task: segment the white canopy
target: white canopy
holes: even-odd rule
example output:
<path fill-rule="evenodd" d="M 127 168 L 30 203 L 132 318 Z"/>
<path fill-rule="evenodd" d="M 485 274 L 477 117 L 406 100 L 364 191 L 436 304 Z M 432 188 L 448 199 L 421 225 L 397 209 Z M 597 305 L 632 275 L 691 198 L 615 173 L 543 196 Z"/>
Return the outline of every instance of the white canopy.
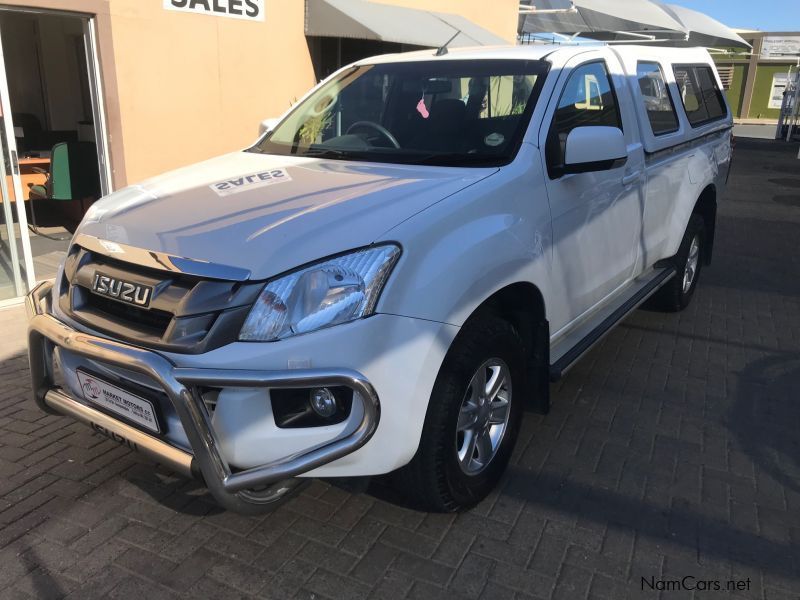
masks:
<path fill-rule="evenodd" d="M 725 47 L 752 48 L 749 44 L 729 27 L 703 13 L 673 4 L 660 4 L 664 11 L 682 24 L 689 36 L 683 40 L 675 40 L 674 45 L 712 47 Z"/>
<path fill-rule="evenodd" d="M 625 32 L 634 32 L 638 34 L 651 34 L 658 37 L 667 32 L 681 35 L 686 33 L 682 24 L 659 5 L 649 0 L 568 0 L 524 0 L 526 5 L 534 4 L 536 8 L 528 14 L 521 5 L 522 18 L 521 31 L 527 33 L 551 32 L 565 34 L 580 34 L 597 39 L 612 39 Z"/>
<path fill-rule="evenodd" d="M 507 41 L 459 15 L 434 12 L 359 0 L 306 0 L 305 34 L 309 36 L 367 39 L 429 47 L 440 47 L 451 39 L 449 47 L 493 45 L 505 45 Z"/>
<path fill-rule="evenodd" d="M 572 35 L 601 40 L 633 40 L 637 37 L 649 37 L 656 43 L 663 45 L 689 47 L 727 47 L 750 48 L 749 44 L 730 28 L 705 14 L 677 5 L 651 0 L 524 0 L 520 6 L 521 12 L 520 31 L 524 33 L 542 33 L 549 32 Z M 535 8 L 529 12 L 525 10 L 525 5 L 535 4 Z"/>

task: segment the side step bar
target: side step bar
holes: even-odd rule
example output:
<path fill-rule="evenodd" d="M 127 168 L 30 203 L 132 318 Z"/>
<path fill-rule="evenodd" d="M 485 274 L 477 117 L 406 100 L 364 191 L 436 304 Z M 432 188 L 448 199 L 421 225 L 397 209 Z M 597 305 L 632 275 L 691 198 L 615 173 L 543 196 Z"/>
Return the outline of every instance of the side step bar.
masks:
<path fill-rule="evenodd" d="M 621 321 L 631 312 L 637 308 L 665 284 L 676 275 L 675 267 L 669 267 L 657 274 L 635 294 L 628 299 L 596 327 L 580 340 L 560 358 L 550 366 L 550 378 L 551 382 L 557 381 L 587 352 L 600 341 Z"/>

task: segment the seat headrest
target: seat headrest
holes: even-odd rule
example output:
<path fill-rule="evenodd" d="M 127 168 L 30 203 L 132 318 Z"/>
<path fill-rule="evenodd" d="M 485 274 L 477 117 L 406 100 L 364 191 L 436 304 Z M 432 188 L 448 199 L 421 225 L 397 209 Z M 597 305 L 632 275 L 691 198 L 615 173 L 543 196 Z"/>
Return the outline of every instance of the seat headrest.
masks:
<path fill-rule="evenodd" d="M 439 100 L 432 105 L 431 112 L 431 124 L 437 131 L 452 131 L 459 130 L 463 125 L 466 113 L 466 108 L 465 104 L 462 100 L 450 98 Z"/>

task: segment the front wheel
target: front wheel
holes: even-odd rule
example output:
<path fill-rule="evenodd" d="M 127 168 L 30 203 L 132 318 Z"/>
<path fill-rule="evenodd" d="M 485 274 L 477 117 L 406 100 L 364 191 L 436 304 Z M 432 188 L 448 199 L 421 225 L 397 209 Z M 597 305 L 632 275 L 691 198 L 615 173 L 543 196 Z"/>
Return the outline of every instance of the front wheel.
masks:
<path fill-rule="evenodd" d="M 432 392 L 418 450 L 411 462 L 396 474 L 397 487 L 415 506 L 429 511 L 450 512 L 471 507 L 486 497 L 500 479 L 508 463 L 515 444 L 522 415 L 522 407 L 525 390 L 525 349 L 519 334 L 509 322 L 488 313 L 472 319 L 465 324 L 445 358 Z"/>

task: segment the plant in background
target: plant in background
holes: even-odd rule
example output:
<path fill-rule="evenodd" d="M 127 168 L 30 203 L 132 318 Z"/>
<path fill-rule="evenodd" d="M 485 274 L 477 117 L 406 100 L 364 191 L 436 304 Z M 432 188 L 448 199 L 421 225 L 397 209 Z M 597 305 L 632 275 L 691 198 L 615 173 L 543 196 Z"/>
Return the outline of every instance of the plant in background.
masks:
<path fill-rule="evenodd" d="M 509 115 L 521 115 L 524 111 L 526 107 L 526 101 L 515 101 L 511 106 L 508 112 Z"/>
<path fill-rule="evenodd" d="M 332 119 L 332 115 L 329 111 L 318 115 L 313 116 L 306 120 L 299 130 L 300 141 L 305 144 L 318 143 L 322 133 L 330 124 Z"/>
<path fill-rule="evenodd" d="M 506 106 L 502 108 L 498 108 L 493 116 L 500 116 L 521 115 L 524 111 L 526 107 L 526 102 L 522 101 L 517 101 L 510 105 L 506 105 Z"/>

